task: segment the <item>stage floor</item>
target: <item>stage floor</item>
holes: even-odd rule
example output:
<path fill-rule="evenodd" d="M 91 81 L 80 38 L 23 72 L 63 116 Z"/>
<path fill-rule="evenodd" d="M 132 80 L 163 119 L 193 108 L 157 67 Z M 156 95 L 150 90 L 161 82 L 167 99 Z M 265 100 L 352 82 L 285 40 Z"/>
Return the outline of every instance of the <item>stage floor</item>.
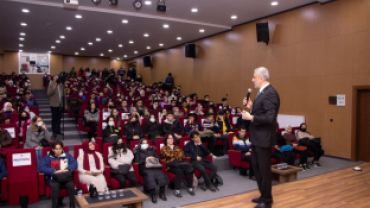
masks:
<path fill-rule="evenodd" d="M 281 207 L 288 208 L 328 208 L 353 207 L 360 208 L 370 207 L 370 163 L 359 165 L 363 170 L 358 172 L 353 170 L 353 167 L 324 174 L 288 183 L 273 186 L 273 194 L 274 200 L 273 207 L 277 208 Z M 258 190 L 242 194 L 220 198 L 219 199 L 185 206 L 182 208 L 221 208 L 252 208 L 258 204 L 256 204 L 251 202 L 252 199 L 260 196 Z"/>

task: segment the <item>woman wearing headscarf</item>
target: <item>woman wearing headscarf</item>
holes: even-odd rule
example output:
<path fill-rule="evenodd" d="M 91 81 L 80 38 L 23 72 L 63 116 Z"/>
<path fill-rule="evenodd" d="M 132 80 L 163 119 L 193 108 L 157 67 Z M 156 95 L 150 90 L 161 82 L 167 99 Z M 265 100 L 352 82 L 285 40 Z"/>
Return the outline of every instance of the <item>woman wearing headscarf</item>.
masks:
<path fill-rule="evenodd" d="M 9 123 L 10 121 L 10 115 L 13 113 L 15 113 L 15 111 L 12 107 L 12 103 L 10 102 L 5 102 L 3 106 L 3 108 L 0 112 L 1 113 L 5 113 L 6 115 L 5 123 Z"/>
<path fill-rule="evenodd" d="M 165 193 L 165 186 L 170 183 L 167 175 L 163 172 L 161 168 L 146 168 L 146 158 L 157 158 L 159 161 L 159 157 L 155 151 L 155 147 L 148 145 L 148 141 L 145 139 L 141 139 L 138 145 L 134 149 L 134 162 L 139 164 L 139 173 L 144 179 L 144 184 L 145 188 L 150 194 L 152 198 L 152 202 L 155 203 L 157 202 L 156 195 L 156 187 L 159 187 L 159 196 L 163 201 L 167 201 Z"/>
<path fill-rule="evenodd" d="M 104 175 L 103 176 L 104 166 L 103 159 L 101 153 L 95 151 L 95 147 L 94 143 L 86 139 L 82 144 L 83 153 L 82 151 L 77 159 L 78 164 L 79 180 L 81 183 L 89 185 L 89 189 L 96 188 L 98 192 L 103 192 L 107 185 Z"/>
<path fill-rule="evenodd" d="M 301 144 L 301 141 L 305 141 L 307 144 L 308 149 L 313 152 L 314 157 L 311 163 L 313 166 L 317 167 L 322 166 L 319 164 L 319 160 L 322 155 L 324 155 L 324 150 L 322 150 L 321 144 L 321 140 L 320 138 L 316 138 L 311 134 L 307 131 L 307 127 L 306 123 L 302 123 L 300 126 L 300 129 L 297 135 L 297 138 L 300 142 Z"/>

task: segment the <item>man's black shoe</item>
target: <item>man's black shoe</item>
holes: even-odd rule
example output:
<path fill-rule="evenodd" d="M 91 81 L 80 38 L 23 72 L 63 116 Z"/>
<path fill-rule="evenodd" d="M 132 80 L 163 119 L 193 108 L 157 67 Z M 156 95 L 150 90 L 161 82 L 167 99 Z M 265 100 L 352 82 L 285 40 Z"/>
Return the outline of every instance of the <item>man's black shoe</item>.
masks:
<path fill-rule="evenodd" d="M 272 203 L 267 203 L 261 202 L 256 206 L 254 207 L 257 208 L 271 208 L 272 207 Z"/>
<path fill-rule="evenodd" d="M 261 199 L 260 201 L 260 197 L 252 199 L 252 202 L 255 203 L 260 203 Z"/>

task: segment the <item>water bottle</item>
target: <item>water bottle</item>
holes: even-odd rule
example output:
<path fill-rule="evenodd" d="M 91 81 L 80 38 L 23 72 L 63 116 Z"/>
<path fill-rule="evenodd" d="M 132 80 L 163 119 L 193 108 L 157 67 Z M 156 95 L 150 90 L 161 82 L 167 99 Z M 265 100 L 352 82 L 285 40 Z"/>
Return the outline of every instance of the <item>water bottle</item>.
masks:
<path fill-rule="evenodd" d="M 122 197 L 124 196 L 124 191 L 123 190 L 119 190 L 119 196 Z"/>
<path fill-rule="evenodd" d="M 82 190 L 79 190 L 77 193 L 78 197 L 82 197 Z"/>
<path fill-rule="evenodd" d="M 116 198 L 116 191 L 112 191 L 111 194 L 112 198 Z"/>
<path fill-rule="evenodd" d="M 103 200 L 104 196 L 103 193 L 99 192 L 98 196 L 98 200 L 101 200 L 99 201 Z"/>

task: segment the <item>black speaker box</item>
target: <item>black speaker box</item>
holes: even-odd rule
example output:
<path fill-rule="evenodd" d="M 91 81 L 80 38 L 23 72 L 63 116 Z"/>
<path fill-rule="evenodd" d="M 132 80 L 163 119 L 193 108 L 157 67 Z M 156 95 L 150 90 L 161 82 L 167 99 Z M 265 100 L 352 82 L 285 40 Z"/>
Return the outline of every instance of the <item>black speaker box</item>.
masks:
<path fill-rule="evenodd" d="M 144 56 L 143 59 L 144 67 L 149 67 L 153 68 L 152 59 L 150 56 Z"/>
<path fill-rule="evenodd" d="M 256 24 L 257 34 L 257 41 L 260 42 L 265 42 L 267 45 L 269 41 L 269 32 L 268 23 L 258 23 Z"/>
<path fill-rule="evenodd" d="M 157 11 L 162 12 L 166 12 L 166 5 L 158 5 L 157 7 Z"/>
<path fill-rule="evenodd" d="M 191 58 L 195 58 L 196 56 L 196 45 L 194 44 L 185 44 L 185 56 Z"/>

